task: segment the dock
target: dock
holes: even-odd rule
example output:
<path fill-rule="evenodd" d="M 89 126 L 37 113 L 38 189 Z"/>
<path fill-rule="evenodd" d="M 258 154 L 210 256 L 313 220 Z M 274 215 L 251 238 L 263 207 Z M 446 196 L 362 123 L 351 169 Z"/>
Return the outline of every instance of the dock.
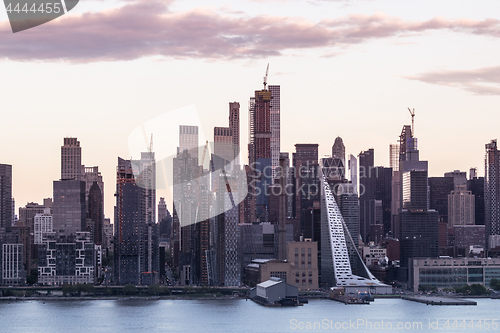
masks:
<path fill-rule="evenodd" d="M 422 303 L 428 305 L 477 305 L 477 302 L 473 301 L 470 301 L 458 298 L 438 296 L 426 296 L 420 295 L 410 296 L 404 295 L 401 299 Z"/>

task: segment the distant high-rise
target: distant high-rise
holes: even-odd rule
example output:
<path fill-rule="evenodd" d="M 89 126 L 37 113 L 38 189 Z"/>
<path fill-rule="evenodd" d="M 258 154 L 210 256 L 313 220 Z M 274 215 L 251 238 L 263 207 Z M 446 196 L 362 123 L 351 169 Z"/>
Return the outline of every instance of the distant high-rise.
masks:
<path fill-rule="evenodd" d="M 270 146 L 271 150 L 271 158 L 272 176 L 273 182 L 276 177 L 276 169 L 279 165 L 280 151 L 280 85 L 269 85 L 268 88 L 271 93 L 270 110 L 270 116 L 271 138 Z"/>
<path fill-rule="evenodd" d="M 160 223 L 164 217 L 166 217 L 168 213 L 167 206 L 166 201 L 165 203 L 165 198 L 161 197 L 160 196 L 160 200 L 158 204 L 158 223 Z"/>
<path fill-rule="evenodd" d="M 466 190 L 466 185 L 458 185 L 448 196 L 448 227 L 451 228 L 456 225 L 475 225 L 475 200 L 474 196 L 471 192 Z"/>
<path fill-rule="evenodd" d="M 438 211 L 439 215 L 439 221 L 442 222 L 448 223 L 448 196 L 454 189 L 454 182 L 452 177 L 428 177 L 429 195 L 429 208 Z"/>
<path fill-rule="evenodd" d="M 81 157 L 82 153 L 81 151 L 80 142 L 75 138 L 64 138 L 64 144 L 61 148 L 61 180 L 80 180 L 81 176 L 81 168 L 82 170 Z"/>
<path fill-rule="evenodd" d="M 10 230 L 12 223 L 12 166 L 5 164 L 0 164 L 0 228 L 5 228 Z"/>
<path fill-rule="evenodd" d="M 86 193 L 86 200 L 88 200 L 89 192 L 91 187 L 93 186 L 94 182 L 97 182 L 97 186 L 98 185 L 101 192 L 103 201 L 102 204 L 104 207 L 104 185 L 103 178 L 100 171 L 99 170 L 98 166 L 88 167 L 82 165 L 82 169 L 81 180 L 85 181 Z"/>
<path fill-rule="evenodd" d="M 405 125 L 400 136 L 400 157 L 399 161 L 400 187 L 400 207 L 398 218 L 399 233 L 398 237 L 400 241 L 400 255 L 401 267 L 407 268 L 409 264 L 409 258 L 422 257 L 437 257 L 439 254 L 439 245 L 438 241 L 439 231 L 438 212 L 433 210 L 428 210 L 428 188 L 427 184 L 428 174 L 428 165 L 427 161 L 420 161 L 419 156 L 419 151 L 417 147 L 417 138 L 414 138 L 411 129 L 410 125 Z"/>
<path fill-rule="evenodd" d="M 43 213 L 34 215 L 34 220 L 34 244 L 42 244 L 43 240 L 44 234 L 53 232 L 53 219 L 50 213 L 50 208 L 45 208 Z"/>
<path fill-rule="evenodd" d="M 146 203 L 145 212 L 145 224 L 156 224 L 156 166 L 155 153 L 151 151 L 149 152 L 141 152 L 141 160 L 131 160 L 132 166 L 136 180 L 137 185 L 141 187 L 145 190 L 144 193 Z"/>
<path fill-rule="evenodd" d="M 362 151 L 358 156 L 359 168 L 359 196 L 360 218 L 360 234 L 364 242 L 368 242 L 369 226 L 375 222 L 375 209 L 374 205 L 375 195 L 375 177 L 377 176 L 371 173 L 374 168 L 374 149 L 371 148 L 366 151 Z"/>
<path fill-rule="evenodd" d="M 484 190 L 485 208 L 485 228 L 486 236 L 488 239 L 488 248 L 492 247 L 491 241 L 489 239 L 491 236 L 500 235 L 500 152 L 497 147 L 497 141 L 496 139 L 485 145 L 486 150 L 485 159 L 485 173 L 484 182 L 485 186 Z"/>
<path fill-rule="evenodd" d="M 293 155 L 293 163 L 295 178 L 294 202 L 295 210 L 295 217 L 300 218 L 302 231 L 305 225 L 305 214 L 308 209 L 313 208 L 314 204 L 319 205 L 320 196 L 319 185 L 318 144 L 295 144 L 296 151 Z"/>
<path fill-rule="evenodd" d="M 158 275 L 159 270 L 158 266 L 159 260 L 157 238 L 158 231 L 155 223 L 149 225 L 146 223 L 147 211 L 146 189 L 137 184 L 131 161 L 118 158 L 116 193 L 114 245 L 114 267 L 115 283 L 122 285 L 127 284 L 154 284 L 158 279 Z"/>
<path fill-rule="evenodd" d="M 197 149 L 198 147 L 198 126 L 180 125 L 179 128 L 179 148 L 180 152 L 187 150 Z"/>
<path fill-rule="evenodd" d="M 82 232 L 86 230 L 86 216 L 85 181 L 67 179 L 68 180 L 53 181 L 53 198 L 54 200 L 52 209 L 53 221 L 53 227 L 55 232 L 62 236 L 75 236 L 77 232 Z"/>
<path fill-rule="evenodd" d="M 197 212 L 199 195 L 201 184 L 196 183 L 196 179 L 202 175 L 201 167 L 198 164 L 198 127 L 181 125 L 179 132 L 179 147 L 177 156 L 173 160 L 173 213 L 171 246 L 173 257 L 174 266 L 179 268 L 182 284 L 189 284 L 193 283 L 193 278 L 198 272 L 200 253 L 197 249 L 198 242 L 197 233 L 197 227 L 196 223 L 198 220 Z M 191 141 L 189 145 L 184 144 L 187 140 Z"/>
<path fill-rule="evenodd" d="M 453 171 L 444 173 L 444 177 L 449 177 L 453 178 L 454 182 L 455 189 L 456 189 L 460 186 L 465 186 L 467 185 L 467 181 L 466 172 L 463 172 L 459 170 L 455 170 Z"/>
<path fill-rule="evenodd" d="M 249 161 L 250 165 L 256 162 L 260 159 L 271 159 L 271 135 L 272 137 L 270 114 L 272 94 L 271 91 L 265 90 L 255 91 L 255 97 L 252 97 L 250 101 L 249 114 L 249 118 L 250 128 L 249 133 L 250 137 L 249 144 Z"/>
<path fill-rule="evenodd" d="M 478 177 L 474 176 L 469 179 L 467 184 L 467 188 L 475 197 L 475 225 L 485 225 L 485 209 L 484 188 L 485 190 L 484 183 L 484 177 Z"/>
<path fill-rule="evenodd" d="M 342 165 L 345 167 L 346 166 L 345 155 L 345 147 L 343 143 L 343 141 L 341 137 L 337 137 L 334 142 L 333 146 L 332 147 L 332 158 L 340 159 L 342 161 Z"/>
<path fill-rule="evenodd" d="M 225 165 L 234 160 L 234 154 L 233 139 L 231 129 L 228 127 L 214 127 L 214 157 L 213 155 L 214 170 L 222 169 Z"/>
<path fill-rule="evenodd" d="M 238 157 L 240 153 L 240 118 L 239 114 L 240 104 L 237 102 L 229 102 L 229 128 L 231 132 L 233 148 L 234 150 L 234 160 Z M 239 157 L 236 162 L 239 166 Z"/>
<path fill-rule="evenodd" d="M 103 236 L 104 214 L 104 209 L 101 189 L 100 188 L 97 182 L 94 182 L 89 191 L 87 202 L 87 218 L 91 220 L 93 228 L 91 238 L 94 244 L 99 245 L 103 245 Z"/>

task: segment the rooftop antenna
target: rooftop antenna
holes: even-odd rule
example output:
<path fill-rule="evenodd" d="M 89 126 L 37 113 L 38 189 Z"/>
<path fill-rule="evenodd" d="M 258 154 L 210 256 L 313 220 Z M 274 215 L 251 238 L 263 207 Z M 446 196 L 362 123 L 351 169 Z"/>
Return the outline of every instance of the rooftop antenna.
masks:
<path fill-rule="evenodd" d="M 264 86 L 264 90 L 266 90 L 267 83 L 268 73 L 269 67 L 269 63 L 268 63 L 265 76 L 263 79 L 264 83 L 263 81 Z"/>
<path fill-rule="evenodd" d="M 413 107 L 413 113 L 412 110 L 411 111 L 409 107 L 408 109 L 412 118 L 412 129 L 411 127 L 412 133 L 412 137 L 414 137 L 414 120 L 415 114 L 415 110 Z"/>

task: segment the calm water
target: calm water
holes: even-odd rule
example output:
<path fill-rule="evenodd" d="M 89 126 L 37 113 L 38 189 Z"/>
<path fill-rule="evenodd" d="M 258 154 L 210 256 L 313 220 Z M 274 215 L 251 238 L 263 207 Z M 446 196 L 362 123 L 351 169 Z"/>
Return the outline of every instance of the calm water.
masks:
<path fill-rule="evenodd" d="M 245 300 L 134 300 L 112 301 L 52 301 L 0 302 L 0 332 L 152 332 L 311 332 L 386 332 L 390 331 L 411 332 L 500 332 L 500 328 L 493 328 L 492 318 L 500 327 L 500 300 L 478 299 L 478 306 L 431 306 L 398 299 L 378 299 L 370 305 L 347 305 L 327 300 L 312 300 L 303 307 L 285 308 L 266 308 Z M 432 330 L 428 325 L 432 322 Z"/>

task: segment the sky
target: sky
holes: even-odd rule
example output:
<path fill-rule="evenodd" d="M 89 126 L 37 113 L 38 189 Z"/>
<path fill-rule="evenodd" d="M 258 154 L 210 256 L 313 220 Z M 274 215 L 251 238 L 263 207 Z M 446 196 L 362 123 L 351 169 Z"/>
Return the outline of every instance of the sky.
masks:
<path fill-rule="evenodd" d="M 389 144 L 396 143 L 403 125 L 412 123 L 408 108 L 415 108 L 415 135 L 418 139 L 421 160 L 429 160 L 429 176 L 442 176 L 444 172 L 477 167 L 480 177 L 484 174 L 484 145 L 498 136 L 500 89 L 500 8 L 496 0 L 232 0 L 199 1 L 195 0 L 82 0 L 67 14 L 46 24 L 13 34 L 4 7 L 0 9 L 0 163 L 13 165 L 13 194 L 17 207 L 52 196 L 52 181 L 60 179 L 60 149 L 64 137 L 78 137 L 82 148 L 82 164 L 100 167 L 105 185 L 105 215 L 113 219 L 113 213 L 117 158 L 139 158 L 138 152 L 130 147 L 134 131 L 146 127 L 154 134 L 153 149 L 159 157 L 168 155 L 164 149 L 176 149 L 178 135 L 171 127 L 172 123 L 198 124 L 208 140 L 215 126 L 228 126 L 228 102 L 240 101 L 242 163 L 247 162 L 248 122 L 248 100 L 262 85 L 267 63 L 269 67 L 268 84 L 281 85 L 281 151 L 293 152 L 295 143 L 319 143 L 321 156 L 329 155 L 336 136 L 342 136 L 348 154 L 358 155 L 362 151 L 375 148 L 375 165 L 389 166 Z M 147 150 L 148 139 L 141 142 Z M 158 197 L 168 194 L 159 190 Z"/>

